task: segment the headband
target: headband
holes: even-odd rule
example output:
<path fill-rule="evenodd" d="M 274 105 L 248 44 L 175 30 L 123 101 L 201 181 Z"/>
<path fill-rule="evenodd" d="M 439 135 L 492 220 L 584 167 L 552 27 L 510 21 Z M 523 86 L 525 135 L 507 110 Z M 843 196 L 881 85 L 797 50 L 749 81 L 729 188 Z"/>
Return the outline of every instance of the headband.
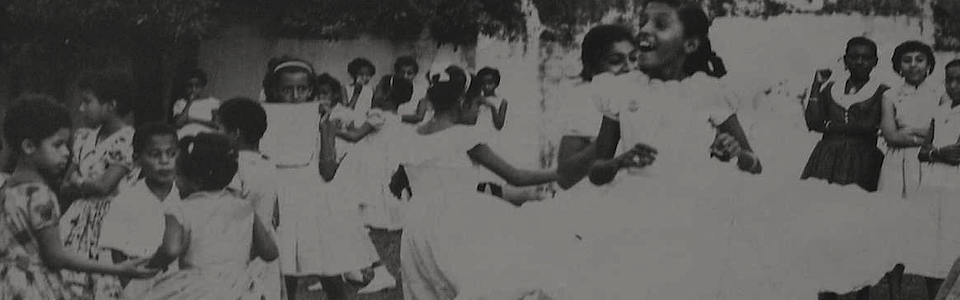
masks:
<path fill-rule="evenodd" d="M 297 67 L 305 69 L 312 73 L 314 72 L 313 68 L 308 64 L 306 62 L 293 60 L 295 61 L 289 61 L 282 63 L 278 65 L 274 68 L 273 72 L 276 72 L 283 68 L 290 67 Z"/>

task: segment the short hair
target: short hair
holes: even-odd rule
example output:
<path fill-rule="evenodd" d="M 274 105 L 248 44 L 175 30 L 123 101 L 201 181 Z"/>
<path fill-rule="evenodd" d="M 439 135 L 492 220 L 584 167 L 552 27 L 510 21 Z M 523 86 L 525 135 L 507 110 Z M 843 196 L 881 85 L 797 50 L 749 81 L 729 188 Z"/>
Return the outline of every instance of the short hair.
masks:
<path fill-rule="evenodd" d="M 348 72 L 351 77 L 356 77 L 361 68 L 368 67 L 371 71 L 371 75 L 376 74 L 376 69 L 372 62 L 365 58 L 359 57 L 361 58 L 356 58 L 349 63 L 347 67 L 348 68 Z"/>
<path fill-rule="evenodd" d="M 499 70 L 494 68 L 489 67 L 485 67 L 478 71 L 477 76 L 478 79 L 482 79 L 485 76 L 490 76 L 494 78 L 496 84 L 499 85 L 501 80 L 501 76 Z"/>
<path fill-rule="evenodd" d="M 876 57 L 878 51 L 878 47 L 876 43 L 868 38 L 860 36 L 851 38 L 846 45 L 846 51 L 849 51 L 852 47 L 857 46 L 864 46 L 869 47 Z"/>
<path fill-rule="evenodd" d="M 955 59 L 946 64 L 944 68 L 945 72 L 949 69 L 955 67 L 960 67 L 960 59 Z"/>
<path fill-rule="evenodd" d="M 175 141 L 179 139 L 177 129 L 171 125 L 159 122 L 154 122 L 143 125 L 137 128 L 132 139 L 132 144 L 134 153 L 139 154 L 143 152 L 147 148 L 149 143 L 153 137 L 164 136 L 168 136 L 173 137 Z"/>
<path fill-rule="evenodd" d="M 208 83 L 208 76 L 206 72 L 201 69 L 197 68 L 199 69 L 195 69 L 191 70 L 185 78 L 188 83 L 190 79 L 196 78 L 200 80 L 201 85 L 206 86 Z"/>
<path fill-rule="evenodd" d="M 930 69 L 928 74 L 931 74 L 936 64 L 934 53 L 931 47 L 919 41 L 908 41 L 901 44 L 895 48 L 891 61 L 895 72 L 899 74 L 901 71 L 900 62 L 907 53 L 918 52 L 926 56 L 929 60 Z"/>
<path fill-rule="evenodd" d="M 125 73 L 118 71 L 102 71 L 84 77 L 78 82 L 78 86 L 81 91 L 90 91 L 102 102 L 114 102 L 116 106 L 116 112 L 120 115 L 126 115 L 133 110 L 134 101 L 133 101 L 135 86 L 130 76 Z"/>
<path fill-rule="evenodd" d="M 316 83 L 316 87 L 318 91 L 321 86 L 329 86 L 333 93 L 333 104 L 339 104 L 343 103 L 342 85 L 340 81 L 328 73 L 324 73 L 317 76 Z"/>
<path fill-rule="evenodd" d="M 3 137 L 15 155 L 21 154 L 21 145 L 23 141 L 28 140 L 36 143 L 52 136 L 62 129 L 72 129 L 72 122 L 69 109 L 57 102 L 52 96 L 40 94 L 24 94 L 16 99 L 14 103 L 6 113 L 3 123 Z"/>
<path fill-rule="evenodd" d="M 225 188 L 233 179 L 238 169 L 238 152 L 235 142 L 227 136 L 219 133 L 200 133 L 194 136 L 187 136 L 180 140 L 178 147 L 180 151 L 177 161 L 177 167 L 180 173 L 188 180 L 198 183 L 203 191 L 219 190 Z"/>
<path fill-rule="evenodd" d="M 239 130 L 243 142 L 254 145 L 258 144 L 263 136 L 267 128 L 267 117 L 264 108 L 257 102 L 251 99 L 239 97 L 230 99 L 223 103 L 218 110 L 218 116 L 220 121 L 226 130 Z"/>
<path fill-rule="evenodd" d="M 411 56 L 402 56 L 397 58 L 394 64 L 394 72 L 399 73 L 403 67 L 413 67 L 415 73 L 419 73 L 419 66 L 415 58 Z"/>

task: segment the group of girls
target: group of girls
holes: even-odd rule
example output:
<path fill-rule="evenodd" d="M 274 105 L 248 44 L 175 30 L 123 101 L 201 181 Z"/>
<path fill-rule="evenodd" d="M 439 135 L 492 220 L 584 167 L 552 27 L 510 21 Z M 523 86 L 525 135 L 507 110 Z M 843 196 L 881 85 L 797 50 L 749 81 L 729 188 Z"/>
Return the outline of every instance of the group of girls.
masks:
<path fill-rule="evenodd" d="M 780 125 L 790 120 L 752 118 L 749 132 L 740 124 L 740 114 L 754 116 L 722 82 L 726 67 L 710 46 L 708 17 L 698 5 L 670 0 L 646 2 L 638 32 L 614 25 L 595 26 L 581 44 L 584 85 L 592 99 L 568 99 L 560 113 L 566 119 L 556 170 L 519 170 L 502 163 L 473 129 L 450 121 L 457 112 L 443 109 L 463 102 L 470 75 L 455 66 L 433 79 L 427 96 L 435 111 L 432 120 L 416 129 L 418 136 L 395 152 L 406 152 L 390 186 L 408 186 L 417 202 L 410 201 L 401 247 L 404 299 L 799 299 L 812 298 L 822 291 L 847 292 L 875 282 L 897 264 L 904 263 L 908 272 L 947 279 L 936 299 L 953 298 L 960 267 L 949 268 L 960 253 L 958 210 L 952 199 L 960 176 L 956 151 L 960 132 L 956 110 L 960 100 L 960 61 L 946 65 L 945 93 L 936 88 L 940 83 L 924 81 L 933 71 L 933 53 L 920 42 L 906 42 L 893 51 L 893 67 L 904 79 L 904 84 L 890 90 L 869 77 L 878 57 L 876 44 L 864 38 L 850 39 L 844 58 L 850 78 L 834 83 L 819 71 L 806 107 L 795 105 L 792 114 L 805 117 L 810 129 L 824 134 L 807 161 L 795 160 L 796 141 L 809 140 L 807 129 Z M 473 186 L 485 180 L 480 169 L 489 169 L 513 186 L 556 181 L 564 190 L 553 199 L 518 203 L 474 191 Z"/>

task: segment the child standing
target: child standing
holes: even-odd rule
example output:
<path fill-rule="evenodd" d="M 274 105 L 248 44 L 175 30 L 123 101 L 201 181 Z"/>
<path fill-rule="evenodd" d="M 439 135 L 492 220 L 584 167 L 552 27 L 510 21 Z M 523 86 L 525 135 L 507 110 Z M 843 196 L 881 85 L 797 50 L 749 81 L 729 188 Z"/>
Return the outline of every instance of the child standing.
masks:
<path fill-rule="evenodd" d="M 502 129 L 504 125 L 508 106 L 506 99 L 498 95 L 496 91 L 500 83 L 500 71 L 494 68 L 486 67 L 477 72 L 477 78 L 479 81 L 480 95 L 467 104 L 470 104 L 468 118 L 465 122 L 468 124 L 475 124 L 481 126 L 481 128 L 493 128 L 498 131 Z"/>
<path fill-rule="evenodd" d="M 363 113 L 369 110 L 372 106 L 374 92 L 372 88 L 368 86 L 370 81 L 376 73 L 376 69 L 372 63 L 365 58 L 356 58 L 348 64 L 348 72 L 352 79 L 350 86 L 345 89 L 349 96 L 348 101 L 344 105 L 350 108 Z"/>
<path fill-rule="evenodd" d="M 259 152 L 259 143 L 267 127 L 266 113 L 260 104 L 250 99 L 242 98 L 235 98 L 224 102 L 221 107 L 219 117 L 220 127 L 224 133 L 237 141 L 239 153 L 238 158 L 238 171 L 234 183 L 235 189 L 241 191 L 241 195 L 246 199 L 251 201 L 259 217 L 267 225 L 267 229 L 274 233 L 279 223 L 279 218 L 277 184 L 277 167 L 265 156 Z M 256 258 L 250 265 L 251 272 L 255 278 L 255 282 L 262 286 L 261 290 L 268 299 L 282 299 L 282 287 L 279 261 L 267 262 Z"/>
<path fill-rule="evenodd" d="M 169 125 L 156 123 L 144 126 L 137 130 L 133 138 L 134 158 L 141 171 L 142 178 L 129 187 L 121 190 L 103 220 L 103 227 L 100 238 L 100 246 L 105 249 L 110 249 L 114 264 L 136 258 L 149 258 L 161 243 L 164 229 L 164 213 L 167 208 L 180 202 L 180 195 L 174 184 L 176 177 L 175 162 L 178 154 L 176 129 Z M 148 280 L 125 282 L 124 294 L 139 293 L 151 284 Z"/>
<path fill-rule="evenodd" d="M 0 288 L 0 299 L 27 299 L 31 300 L 52 299 L 91 299 L 93 290 L 71 290 L 62 282 L 59 269 L 68 269 L 78 272 L 108 274 L 119 276 L 143 278 L 153 276 L 157 271 L 138 268 L 145 260 L 133 260 L 116 265 L 97 262 L 67 249 L 62 245 L 57 225 L 61 214 L 56 194 L 51 188 L 62 174 L 69 161 L 68 143 L 71 124 L 69 111 L 46 96 L 28 95 L 23 97 L 8 111 L 3 123 L 3 137 L 12 148 L 12 157 L 16 162 L 15 170 L 0 190 L 0 256 Z"/>
<path fill-rule="evenodd" d="M 61 195 L 68 200 L 76 199 L 63 215 L 60 225 L 65 247 L 87 258 L 109 262 L 111 256 L 98 245 L 103 217 L 109 209 L 110 204 L 120 186 L 128 186 L 136 180 L 132 142 L 135 129 L 124 121 L 132 110 L 132 84 L 127 77 L 119 73 L 102 73 L 85 78 L 79 82 L 82 99 L 79 109 L 88 127 L 77 130 L 74 140 L 71 163 L 61 190 Z M 122 288 L 117 277 L 68 272 L 63 274 L 67 285 L 76 290 L 93 290 L 97 299 L 119 299 Z"/>
<path fill-rule="evenodd" d="M 171 207 L 166 213 L 163 241 L 150 262 L 149 266 L 165 266 L 178 259 L 180 270 L 161 277 L 143 293 L 126 297 L 130 299 L 237 299 L 263 299 L 252 276 L 248 273 L 247 265 L 251 257 L 258 257 L 267 261 L 273 261 L 279 256 L 272 234 L 256 213 L 252 202 L 242 198 L 228 186 L 234 178 L 238 168 L 236 147 L 230 138 L 219 134 L 202 133 L 181 139 L 178 147 L 180 152 L 177 162 L 178 178 L 176 183 L 183 199 L 181 203 Z"/>
<path fill-rule="evenodd" d="M 183 88 L 185 97 L 176 101 L 173 106 L 173 117 L 178 128 L 180 128 L 179 135 L 182 136 L 194 135 L 200 132 L 211 132 L 215 130 L 216 124 L 213 119 L 214 114 L 220 105 L 220 101 L 216 98 L 203 95 L 208 79 L 207 75 L 203 70 L 195 69 L 188 74 Z"/>
<path fill-rule="evenodd" d="M 268 126 L 260 145 L 261 151 L 272 159 L 278 170 L 278 177 L 285 181 L 279 182 L 280 224 L 278 230 L 281 253 L 281 269 L 285 277 L 288 294 L 291 298 L 296 294 L 298 277 L 318 276 L 328 299 L 344 299 L 346 295 L 344 276 L 354 281 L 366 281 L 359 270 L 367 268 L 378 260 L 356 212 L 356 205 L 351 209 L 339 198 L 340 194 L 330 185 L 324 183 L 334 178 L 327 164 L 340 162 L 337 153 L 321 150 L 319 125 L 322 119 L 330 119 L 329 107 L 321 106 L 319 101 L 315 101 L 317 80 L 313 67 L 307 62 L 295 58 L 281 61 L 264 80 L 267 102 L 263 107 L 266 112 Z M 326 137 L 335 139 L 332 133 Z"/>

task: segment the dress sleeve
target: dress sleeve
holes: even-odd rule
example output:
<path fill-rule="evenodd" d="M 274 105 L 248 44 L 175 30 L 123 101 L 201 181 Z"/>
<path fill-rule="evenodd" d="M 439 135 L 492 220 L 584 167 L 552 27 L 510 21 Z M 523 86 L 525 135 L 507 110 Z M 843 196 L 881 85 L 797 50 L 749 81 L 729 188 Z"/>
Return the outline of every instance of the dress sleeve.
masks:
<path fill-rule="evenodd" d="M 172 110 L 174 117 L 183 113 L 185 108 L 186 108 L 187 103 L 185 99 L 179 99 L 173 104 L 173 108 Z"/>
<path fill-rule="evenodd" d="M 570 93 L 568 93 L 569 97 L 565 99 L 560 108 L 557 117 L 557 123 L 561 136 L 594 136 L 599 132 L 600 124 L 603 116 L 598 99 L 592 98 L 589 92 L 589 86 L 581 86 L 576 88 Z M 608 110 L 610 105 L 604 105 Z"/>
<path fill-rule="evenodd" d="M 60 218 L 60 210 L 56 196 L 47 186 L 38 185 L 27 187 L 26 193 L 29 224 L 34 231 L 57 225 Z"/>
<path fill-rule="evenodd" d="M 133 128 L 128 127 L 122 130 L 124 131 L 118 133 L 119 135 L 104 157 L 107 166 L 118 165 L 131 169 L 134 169 L 132 140 L 134 132 Z"/>
<path fill-rule="evenodd" d="M 722 81 L 718 79 L 710 77 L 699 72 L 697 76 L 703 77 L 704 84 L 700 85 L 700 96 L 703 101 L 702 105 L 705 107 L 708 115 L 708 121 L 715 126 L 721 124 L 736 113 L 736 103 L 739 103 L 739 96 Z"/>
<path fill-rule="evenodd" d="M 622 81 L 619 77 L 605 72 L 594 77 L 591 83 L 590 97 L 598 111 L 604 116 L 613 120 L 619 120 L 619 114 L 620 108 L 618 104 L 621 101 L 619 93 L 625 87 L 617 85 Z"/>

